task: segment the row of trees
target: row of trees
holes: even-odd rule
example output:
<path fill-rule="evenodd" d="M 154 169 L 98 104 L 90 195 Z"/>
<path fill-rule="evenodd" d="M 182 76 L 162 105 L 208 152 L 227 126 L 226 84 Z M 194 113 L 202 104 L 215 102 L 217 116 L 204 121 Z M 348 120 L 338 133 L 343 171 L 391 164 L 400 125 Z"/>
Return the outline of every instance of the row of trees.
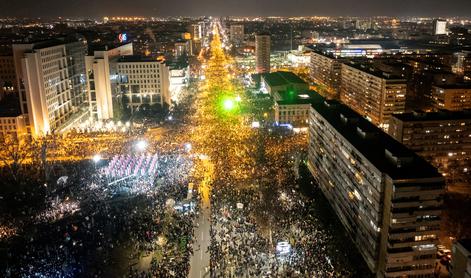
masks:
<path fill-rule="evenodd" d="M 0 195 L 3 201 L 0 204 L 1 211 L 7 213 L 17 213 L 22 211 L 22 208 L 28 207 L 30 208 L 43 203 L 52 167 L 52 163 L 47 160 L 47 156 L 48 150 L 56 147 L 56 143 L 55 136 L 52 136 L 35 139 L 28 137 L 19 137 L 11 135 L 3 135 L 0 139 L 0 143 L 2 147 L 0 150 Z"/>

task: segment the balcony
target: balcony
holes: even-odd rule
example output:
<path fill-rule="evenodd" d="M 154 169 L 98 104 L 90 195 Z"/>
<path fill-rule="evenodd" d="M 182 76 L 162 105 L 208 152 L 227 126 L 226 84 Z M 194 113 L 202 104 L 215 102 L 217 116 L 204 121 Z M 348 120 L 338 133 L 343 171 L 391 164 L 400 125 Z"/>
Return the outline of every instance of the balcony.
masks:
<path fill-rule="evenodd" d="M 394 240 L 396 240 L 402 238 L 408 238 L 416 236 L 425 235 L 438 235 L 440 231 L 438 230 L 431 230 L 427 231 L 420 231 L 406 232 L 402 233 L 400 232 L 394 233 L 390 233 L 389 235 L 389 239 Z"/>
<path fill-rule="evenodd" d="M 428 215 L 433 216 L 440 216 L 441 214 L 441 210 L 439 209 L 436 209 L 432 210 L 413 210 L 409 212 L 403 212 L 395 213 L 393 212 L 391 216 L 394 219 L 400 219 L 409 218 L 413 216 L 424 216 Z"/>
<path fill-rule="evenodd" d="M 434 195 L 439 196 L 444 193 L 444 189 L 421 190 L 399 190 L 395 189 L 397 190 L 393 193 L 393 198 L 403 198 L 417 196 L 426 195 Z"/>
<path fill-rule="evenodd" d="M 436 244 L 438 240 L 436 239 L 432 239 L 420 241 L 416 241 L 412 238 L 411 238 L 407 240 L 409 241 L 388 241 L 388 243 L 387 247 L 390 248 L 394 249 L 395 248 L 402 248 L 415 246 L 420 245 L 425 245 L 429 244 L 432 245 Z"/>
<path fill-rule="evenodd" d="M 411 207 L 430 206 L 438 207 L 442 206 L 443 202 L 443 201 L 434 199 L 436 200 L 419 201 L 403 202 L 394 202 L 393 200 L 392 207 L 393 208 L 406 208 Z"/>
<path fill-rule="evenodd" d="M 425 259 L 414 260 L 413 257 L 410 257 L 410 260 L 406 260 L 395 262 L 387 262 L 386 268 L 391 268 L 405 266 L 403 267 L 409 266 L 411 267 L 418 264 L 424 265 L 425 264 L 434 265 L 436 261 L 436 259 L 435 258 Z"/>
<path fill-rule="evenodd" d="M 405 220 L 409 222 L 401 223 L 390 223 L 390 227 L 395 229 L 398 228 L 403 228 L 407 227 L 408 228 L 412 228 L 420 226 L 428 226 L 439 225 L 441 224 L 441 220 L 427 220 L 417 221 L 417 218 L 414 216 L 407 218 L 401 218 L 401 220 Z"/>

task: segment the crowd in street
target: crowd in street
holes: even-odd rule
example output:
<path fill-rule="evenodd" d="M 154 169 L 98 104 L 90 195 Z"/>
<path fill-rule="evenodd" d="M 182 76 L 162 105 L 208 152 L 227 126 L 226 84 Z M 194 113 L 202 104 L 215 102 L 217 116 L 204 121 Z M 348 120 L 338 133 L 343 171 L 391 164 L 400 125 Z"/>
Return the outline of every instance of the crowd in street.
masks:
<path fill-rule="evenodd" d="M 0 272 L 0 277 L 124 277 L 188 277 L 196 218 L 198 214 L 199 196 L 189 197 L 189 183 L 197 186 L 203 177 L 210 176 L 207 182 L 211 187 L 210 192 L 211 221 L 210 232 L 210 277 L 352 277 L 356 274 L 349 263 L 348 255 L 337 247 L 339 243 L 326 223 L 319 218 L 315 199 L 308 199 L 300 194 L 291 167 L 294 163 L 290 157 L 298 154 L 299 148 L 293 152 L 285 147 L 296 148 L 296 143 L 283 144 L 277 139 L 274 149 L 260 143 L 264 140 L 248 127 L 242 117 L 225 114 L 217 115 L 210 93 L 197 99 L 198 111 L 190 124 L 182 118 L 178 127 L 166 131 L 166 140 L 150 143 L 145 152 L 134 153 L 132 149 L 136 138 L 120 132 L 105 133 L 97 132 L 95 140 L 89 133 L 75 133 L 61 140 L 61 145 L 55 149 L 56 155 L 68 157 L 75 153 L 83 162 L 67 165 L 67 177 L 62 176 L 57 184 L 48 186 L 47 207 L 22 221 L 21 231 L 11 235 L 14 225 L 0 228 L 0 237 L 10 238 L 6 248 L 6 260 L 0 263 L 4 267 Z M 210 60 L 206 76 L 213 84 L 212 92 L 231 83 L 226 67 L 229 60 L 224 57 L 220 41 L 213 41 L 212 47 L 219 51 Z M 94 161 L 82 159 L 100 153 L 108 158 Z M 203 161 L 212 166 L 199 169 L 194 161 Z M 195 146 L 187 144 L 190 136 Z"/>
<path fill-rule="evenodd" d="M 106 161 L 97 167 L 91 160 L 67 169 L 70 174 L 67 178 L 62 178 L 54 190 L 50 192 L 46 208 L 38 213 L 30 220 L 23 221 L 23 229 L 9 243 L 7 250 L 7 261 L 0 277 L 103 277 L 103 274 L 121 276 L 127 272 L 132 277 L 167 277 L 174 273 L 186 273 L 188 269 L 188 258 L 191 244 L 192 222 L 195 208 L 186 204 L 195 202 L 187 199 L 189 173 L 192 164 L 186 153 L 178 154 L 173 153 L 160 155 L 154 160 L 156 172 L 145 178 L 140 177 L 127 179 L 120 183 L 110 183 L 105 173 L 99 169 L 107 165 Z M 13 229 L 5 227 L 2 231 L 2 237 L 9 235 Z"/>
<path fill-rule="evenodd" d="M 318 211 L 313 206 L 313 200 L 309 200 L 302 196 L 296 191 L 291 191 L 283 198 L 290 198 L 289 204 L 280 199 L 277 205 L 283 206 L 278 210 L 266 213 L 272 214 L 272 223 L 266 223 L 256 218 L 254 210 L 260 207 L 256 204 L 261 200 L 256 191 L 249 189 L 242 191 L 235 190 L 230 186 L 219 188 L 213 195 L 212 202 L 211 257 L 212 277 L 350 277 L 353 271 L 347 262 L 347 255 L 339 249 L 335 249 L 334 238 L 323 222 L 317 218 Z M 277 243 L 287 241 L 290 246 L 289 253 L 281 254 L 276 250 Z"/>

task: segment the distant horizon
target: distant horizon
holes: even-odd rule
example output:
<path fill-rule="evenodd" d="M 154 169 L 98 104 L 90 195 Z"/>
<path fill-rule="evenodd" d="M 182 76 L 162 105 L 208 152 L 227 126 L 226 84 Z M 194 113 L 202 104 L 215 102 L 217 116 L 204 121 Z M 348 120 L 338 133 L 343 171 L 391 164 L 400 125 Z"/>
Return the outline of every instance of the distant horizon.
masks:
<path fill-rule="evenodd" d="M 459 15 L 450 15 L 446 16 L 432 15 L 428 16 L 422 15 L 408 15 L 404 16 L 384 15 L 371 15 L 367 16 L 353 15 L 141 15 L 137 14 L 121 15 L 99 15 L 95 16 L 73 15 L 36 16 L 14 16 L 0 15 L 0 19 L 85 19 L 91 20 L 96 19 L 102 19 L 106 17 L 110 19 L 118 17 L 127 18 L 125 17 L 134 18 L 142 18 L 146 19 L 157 18 L 201 18 L 205 17 L 224 18 L 226 17 L 231 18 L 247 18 L 251 19 L 260 18 L 264 19 L 277 18 L 328 18 L 400 18 L 409 18 L 437 19 L 448 19 L 457 18 L 471 20 L 471 15 L 467 16 Z"/>
<path fill-rule="evenodd" d="M 358 17 L 386 16 L 393 17 L 471 17 L 471 0 L 416 0 L 412 1 L 406 0 L 389 1 L 369 0 L 359 0 L 354 3 L 346 0 L 332 0 L 328 1 L 312 0 L 285 1 L 277 0 L 240 0 L 236 1 L 202 0 L 197 1 L 185 0 L 174 2 L 159 0 L 135 0 L 131 2 L 119 2 L 108 0 L 73 0 L 69 1 L 55 0 L 44 0 L 40 2 L 29 0 L 19 0 L 15 1 L 1 1 L 0 6 L 0 17 L 46 18 L 59 17 L 81 17 L 98 18 L 106 16 L 129 16 L 160 17 L 173 16 L 192 17 L 205 16 L 264 17 L 272 16 L 277 17 L 303 16 Z"/>

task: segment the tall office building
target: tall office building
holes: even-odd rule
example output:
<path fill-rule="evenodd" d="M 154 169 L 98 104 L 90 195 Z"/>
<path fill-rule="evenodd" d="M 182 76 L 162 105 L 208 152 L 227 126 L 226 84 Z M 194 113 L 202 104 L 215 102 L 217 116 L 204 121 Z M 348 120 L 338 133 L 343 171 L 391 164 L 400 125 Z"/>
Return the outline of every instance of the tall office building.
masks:
<path fill-rule="evenodd" d="M 119 92 L 127 98 L 131 111 L 144 104 L 154 105 L 157 104 L 162 105 L 166 104 L 170 106 L 171 102 L 169 88 L 169 71 L 164 63 L 151 58 L 138 56 L 122 56 L 117 63 L 117 70 L 119 77 Z"/>
<path fill-rule="evenodd" d="M 319 51 L 311 51 L 311 60 L 310 73 L 311 77 L 315 82 L 325 86 L 325 90 L 320 93 L 324 96 L 330 98 L 339 98 L 341 79 L 342 59 L 333 57 Z"/>
<path fill-rule="evenodd" d="M 89 115 L 89 109 L 82 109 L 88 100 L 85 91 L 85 70 L 83 58 L 87 50 L 87 42 L 81 39 L 62 38 L 58 39 L 26 44 L 13 44 L 13 50 L 20 100 L 21 112 L 28 115 L 28 123 L 32 136 L 41 136 L 52 132 L 65 130 L 71 127 L 76 123 L 88 119 Z"/>
<path fill-rule="evenodd" d="M 376 69 L 370 65 L 360 64 L 342 64 L 341 81 L 340 100 L 344 103 L 379 127 L 387 131 L 390 117 L 393 113 L 402 113 L 405 109 L 405 103 L 407 88 L 407 84 L 406 80 L 399 76 Z"/>
<path fill-rule="evenodd" d="M 244 25 L 230 25 L 230 38 L 231 42 L 237 46 L 241 46 L 243 44 L 245 35 L 244 32 Z"/>
<path fill-rule="evenodd" d="M 133 55 L 133 50 L 132 43 L 110 47 L 106 45 L 93 46 L 90 54 L 85 57 L 87 78 L 87 89 L 89 93 L 89 111 L 90 109 L 92 119 L 105 120 L 113 118 L 113 97 L 117 92 L 118 87 L 117 60 L 122 56 Z"/>
<path fill-rule="evenodd" d="M 471 109 L 471 84 L 466 83 L 460 84 L 448 84 L 438 85 L 432 86 L 431 98 L 432 106 L 436 109 L 444 109 L 453 111 L 457 111 L 467 109 Z"/>
<path fill-rule="evenodd" d="M 309 123 L 309 139 L 308 166 L 319 186 L 342 223 L 351 239 L 376 277 L 433 277 L 436 258 L 436 246 L 440 229 L 440 218 L 442 202 L 441 197 L 444 193 L 444 178 L 433 166 L 398 142 L 348 107 L 334 100 L 327 100 L 316 94 L 312 101 Z"/>
<path fill-rule="evenodd" d="M 471 182 L 471 136 L 471 111 L 457 111 L 455 112 L 443 110 L 442 111 L 425 113 L 421 112 L 406 113 L 393 115 L 390 122 L 388 133 L 395 139 L 414 151 L 437 168 L 451 182 Z"/>
<path fill-rule="evenodd" d="M 433 34 L 436 35 L 443 35 L 447 34 L 446 28 L 447 26 L 447 21 L 445 20 L 440 19 L 436 19 L 434 20 L 433 21 Z"/>
<path fill-rule="evenodd" d="M 271 42 L 270 35 L 265 33 L 260 33 L 262 34 L 257 34 L 255 37 L 255 46 L 256 72 L 259 73 L 265 73 L 270 72 L 270 56 Z"/>

